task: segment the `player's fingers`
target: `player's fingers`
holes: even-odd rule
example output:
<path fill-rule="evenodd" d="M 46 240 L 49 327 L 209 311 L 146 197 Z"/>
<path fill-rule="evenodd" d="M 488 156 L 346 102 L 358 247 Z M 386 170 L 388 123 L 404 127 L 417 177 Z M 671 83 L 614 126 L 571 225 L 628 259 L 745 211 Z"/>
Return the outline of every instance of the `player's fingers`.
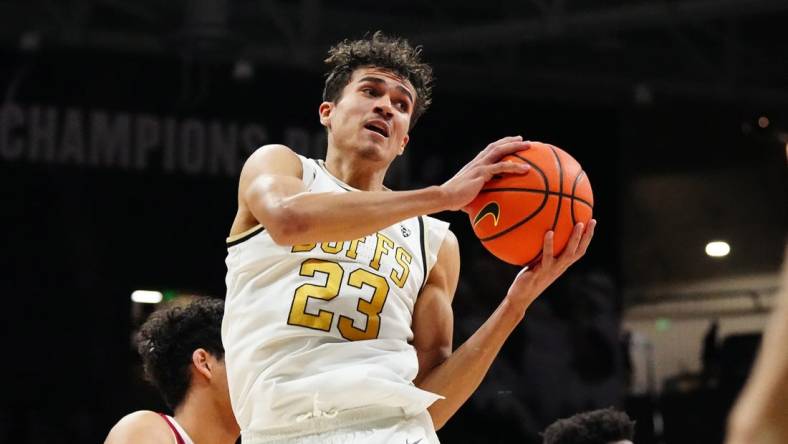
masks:
<path fill-rule="evenodd" d="M 485 155 L 484 160 L 490 163 L 494 163 L 506 156 L 530 148 L 530 141 L 512 141 L 501 144 L 495 147 Z"/>
<path fill-rule="evenodd" d="M 494 142 L 490 143 L 486 148 L 491 150 L 500 145 L 507 143 L 521 141 L 523 140 L 522 136 L 518 135 L 516 136 L 510 136 L 504 137 Z"/>
<path fill-rule="evenodd" d="M 502 144 L 507 143 L 513 142 L 522 141 L 522 136 L 509 136 L 500 139 L 489 144 L 482 150 L 478 154 L 475 159 L 485 157 L 498 146 Z"/>
<path fill-rule="evenodd" d="M 578 248 L 578 254 L 581 256 L 585 254 L 591 241 L 593 237 L 596 224 L 596 219 L 591 219 L 588 224 L 583 235 Z"/>
<path fill-rule="evenodd" d="M 553 264 L 555 260 L 554 253 L 554 232 L 551 230 L 545 233 L 543 247 L 541 262 L 544 267 L 548 267 Z"/>
<path fill-rule="evenodd" d="M 578 248 L 580 244 L 581 238 L 583 234 L 584 227 L 584 223 L 577 223 L 574 227 L 566 246 L 564 252 L 562 256 L 566 258 L 566 261 L 570 262 L 574 260 L 576 256 Z"/>
<path fill-rule="evenodd" d="M 501 174 L 524 174 L 530 170 L 530 165 L 523 163 L 504 161 L 505 162 L 500 162 L 484 167 L 485 180 L 491 179 L 494 175 Z"/>

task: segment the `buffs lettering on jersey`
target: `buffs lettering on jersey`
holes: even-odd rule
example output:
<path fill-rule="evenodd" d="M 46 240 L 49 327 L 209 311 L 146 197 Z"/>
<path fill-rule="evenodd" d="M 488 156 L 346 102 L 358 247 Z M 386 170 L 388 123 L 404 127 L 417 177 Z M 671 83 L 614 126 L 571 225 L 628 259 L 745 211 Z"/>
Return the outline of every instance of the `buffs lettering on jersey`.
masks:
<path fill-rule="evenodd" d="M 375 240 L 371 258 L 367 265 L 374 270 L 379 271 L 382 263 L 392 266 L 389 276 L 392 282 L 400 288 L 403 288 L 410 274 L 410 266 L 413 260 L 412 253 L 381 232 L 374 234 Z M 291 253 L 304 253 L 311 252 L 317 248 L 327 254 L 342 255 L 349 259 L 359 262 L 359 249 L 370 251 L 371 247 L 367 247 L 367 238 L 372 236 L 341 242 L 336 241 L 295 245 L 291 249 Z"/>

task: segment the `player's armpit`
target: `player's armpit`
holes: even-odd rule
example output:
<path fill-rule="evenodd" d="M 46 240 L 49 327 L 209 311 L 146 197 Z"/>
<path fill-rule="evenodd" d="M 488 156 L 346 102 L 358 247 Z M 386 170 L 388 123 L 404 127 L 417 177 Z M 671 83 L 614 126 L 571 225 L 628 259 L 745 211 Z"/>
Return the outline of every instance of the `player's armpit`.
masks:
<path fill-rule="evenodd" d="M 140 443 L 153 444 L 173 444 L 175 441 L 173 433 L 162 417 L 157 413 L 150 411 L 137 411 L 125 416 L 111 429 L 104 443 L 105 444 L 136 444 Z"/>
<path fill-rule="evenodd" d="M 432 269 L 423 289 L 419 295 L 414 310 L 412 326 L 414 334 L 413 345 L 416 350 L 420 369 L 414 382 L 419 387 L 426 376 L 437 366 L 446 360 L 452 354 L 453 322 L 453 311 L 451 305 L 457 286 L 459 276 L 460 264 L 459 247 L 457 237 L 449 230 L 443 241 L 435 264 Z"/>

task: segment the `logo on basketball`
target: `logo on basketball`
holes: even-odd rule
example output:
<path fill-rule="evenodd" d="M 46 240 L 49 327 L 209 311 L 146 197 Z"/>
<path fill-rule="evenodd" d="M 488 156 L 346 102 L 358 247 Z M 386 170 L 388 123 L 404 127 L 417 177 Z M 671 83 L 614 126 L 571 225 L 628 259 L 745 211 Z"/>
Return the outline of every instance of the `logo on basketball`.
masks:
<path fill-rule="evenodd" d="M 494 226 L 498 225 L 500 213 L 500 205 L 496 202 L 489 202 L 482 208 L 474 219 L 473 224 L 474 226 L 478 225 L 481 220 L 488 216 L 492 217 L 494 222 Z"/>

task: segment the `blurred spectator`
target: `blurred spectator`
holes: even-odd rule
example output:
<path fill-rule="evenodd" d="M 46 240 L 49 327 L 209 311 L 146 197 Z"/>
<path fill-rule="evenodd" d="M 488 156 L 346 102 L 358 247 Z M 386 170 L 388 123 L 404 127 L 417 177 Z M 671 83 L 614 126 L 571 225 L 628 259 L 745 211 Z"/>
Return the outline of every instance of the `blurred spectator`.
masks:
<path fill-rule="evenodd" d="M 718 339 L 719 321 L 716 319 L 713 320 L 704 337 L 701 355 L 702 371 L 702 379 L 705 384 L 714 384 L 718 376 L 719 372 L 720 351 L 719 346 Z"/>
<path fill-rule="evenodd" d="M 608 408 L 577 414 L 568 418 L 560 419 L 548 426 L 543 434 L 543 444 L 631 444 L 634 435 L 635 423 L 625 413 L 612 408 Z"/>

